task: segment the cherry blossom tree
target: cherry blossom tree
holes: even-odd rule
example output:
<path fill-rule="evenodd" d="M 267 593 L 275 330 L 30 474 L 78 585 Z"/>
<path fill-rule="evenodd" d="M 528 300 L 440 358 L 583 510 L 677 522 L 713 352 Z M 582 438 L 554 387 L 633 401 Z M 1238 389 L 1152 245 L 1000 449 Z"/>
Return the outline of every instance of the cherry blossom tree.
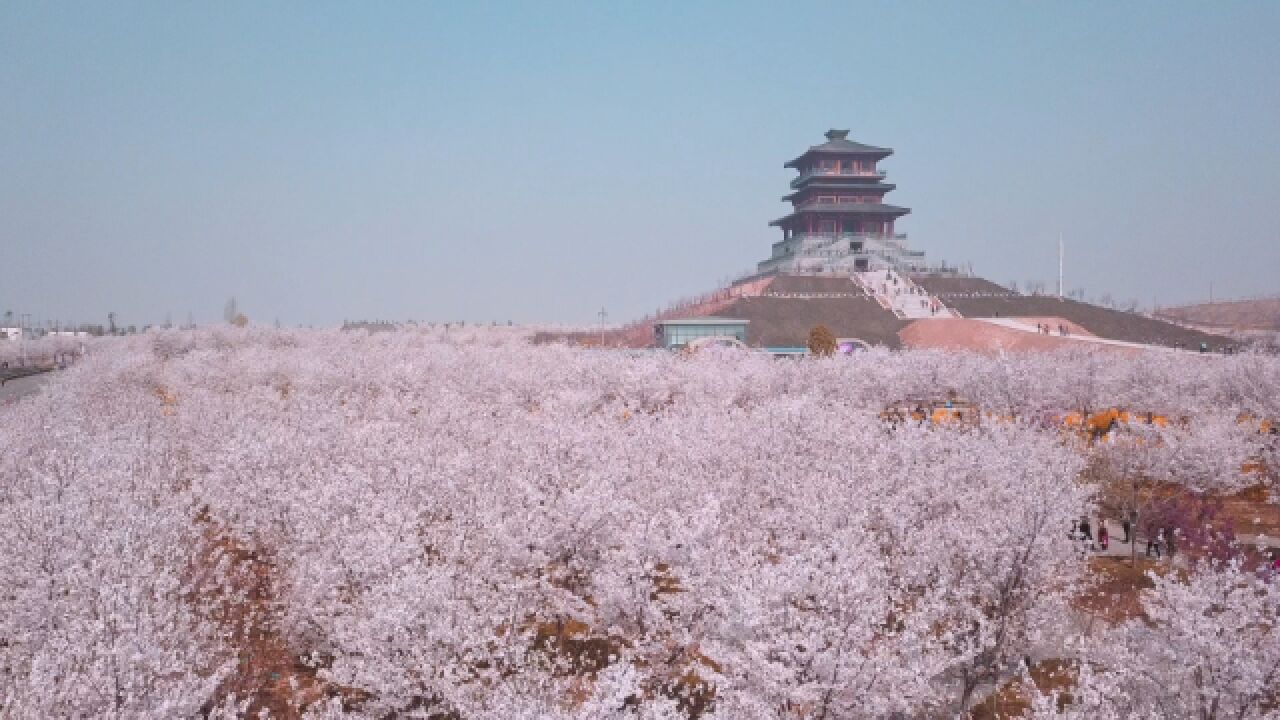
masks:
<path fill-rule="evenodd" d="M 1156 653 L 1137 624 L 1088 642 L 1075 640 L 1070 601 L 1089 567 L 1067 535 L 1074 517 L 1095 512 L 1098 489 L 1084 470 L 1102 459 L 1138 477 L 1211 496 L 1247 486 L 1241 459 L 1266 455 L 1269 440 L 1237 417 L 1276 417 L 1280 361 L 1262 356 L 981 355 L 882 351 L 784 364 L 750 352 L 669 353 L 531 345 L 529 328 L 420 325 L 387 332 L 220 327 L 101 339 L 35 396 L 0 410 L 0 713 L 20 717 L 237 715 L 280 706 L 318 718 L 438 715 L 472 719 L 953 717 L 1021 673 L 1027 659 L 1100 657 L 1081 672 L 1080 708 L 1137 708 L 1141 687 L 1112 667 L 1109 653 Z M 1202 577 L 1272 592 L 1226 564 L 1160 579 L 1148 613 L 1160 632 L 1179 634 Z M 1193 420 L 1115 434 L 1112 442 L 1083 443 L 1059 421 L 1062 413 L 1115 407 Z M 917 398 L 965 397 L 988 413 L 978 425 L 883 422 L 879 415 L 891 402 Z M 1243 592 L 1231 607 L 1253 619 L 1226 629 L 1268 638 L 1264 609 Z M 283 678 L 256 679 L 269 649 Z"/>
<path fill-rule="evenodd" d="M 1042 696 L 1037 703 L 1038 717 L 1119 719 L 1129 718 L 1217 720 L 1227 718 L 1277 718 L 1277 681 L 1280 677 L 1280 583 L 1244 570 L 1238 562 L 1205 564 L 1186 577 L 1152 575 L 1154 587 L 1144 595 L 1145 618 L 1133 620 L 1081 645 L 1079 675 L 1068 699 Z"/>

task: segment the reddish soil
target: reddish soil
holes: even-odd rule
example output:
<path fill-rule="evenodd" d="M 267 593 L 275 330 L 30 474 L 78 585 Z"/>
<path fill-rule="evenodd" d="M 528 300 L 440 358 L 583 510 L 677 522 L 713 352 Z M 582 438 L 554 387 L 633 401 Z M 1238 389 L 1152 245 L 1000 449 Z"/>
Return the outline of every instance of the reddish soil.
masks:
<path fill-rule="evenodd" d="M 1029 316 L 1016 318 L 1017 321 L 1031 326 L 1041 323 L 1049 325 L 1054 332 L 1049 337 L 1055 337 L 1057 329 L 1059 325 L 1065 326 L 1070 334 L 1079 336 L 1094 337 L 1093 333 L 1089 332 L 1086 328 L 1078 324 L 1060 317 L 1052 316 Z"/>
<path fill-rule="evenodd" d="M 914 321 L 898 333 L 904 347 L 952 350 L 966 350 L 988 353 L 1034 351 L 1053 351 L 1069 348 L 1089 347 L 1109 352 L 1136 353 L 1137 349 L 1081 342 L 1053 335 L 1040 335 L 1002 327 L 975 319 L 930 319 Z M 1087 331 L 1068 321 L 1051 318 L 1027 318 L 1033 325 L 1037 322 L 1047 322 L 1054 328 L 1060 323 L 1070 326 L 1072 332 L 1081 335 L 1088 335 Z"/>
<path fill-rule="evenodd" d="M 1153 586 L 1147 571 L 1162 573 L 1169 571 L 1170 566 L 1145 557 L 1140 547 L 1136 557 L 1136 565 L 1131 565 L 1130 557 L 1094 556 L 1089 559 L 1089 586 L 1074 599 L 1073 604 L 1077 609 L 1109 624 L 1117 623 L 1132 618 L 1144 616 L 1141 601 L 1141 592 Z"/>
<path fill-rule="evenodd" d="M 1280 537 L 1280 504 L 1268 502 L 1269 490 L 1261 484 L 1251 488 L 1223 498 L 1223 514 L 1229 521 L 1238 538 L 1243 540 L 1261 533 L 1271 537 Z"/>
<path fill-rule="evenodd" d="M 1023 718 L 1030 709 L 1032 690 L 1022 678 L 1011 680 L 981 703 L 972 708 L 968 716 L 968 720 L 1010 720 L 1014 718 Z M 1030 669 L 1029 678 L 1039 693 L 1059 693 L 1070 690 L 1076 683 L 1077 669 L 1066 661 L 1055 659 L 1035 663 Z"/>
<path fill-rule="evenodd" d="M 289 647 L 275 626 L 272 609 L 277 600 L 273 584 L 273 565 L 270 559 L 226 535 L 216 533 L 208 519 L 202 517 L 197 520 L 205 526 L 210 545 L 194 572 L 204 575 L 222 559 L 227 560 L 235 579 L 233 588 L 197 585 L 196 594 L 212 597 L 214 602 L 208 607 L 212 617 L 225 631 L 238 651 L 238 666 L 217 690 L 217 702 L 229 696 L 249 701 L 245 717 L 256 717 L 265 710 L 273 719 L 301 718 L 304 711 L 316 702 L 332 697 L 341 697 L 346 705 L 356 705 L 367 696 L 357 689 L 336 686 L 317 677 L 317 669 L 303 662 L 299 654 Z"/>

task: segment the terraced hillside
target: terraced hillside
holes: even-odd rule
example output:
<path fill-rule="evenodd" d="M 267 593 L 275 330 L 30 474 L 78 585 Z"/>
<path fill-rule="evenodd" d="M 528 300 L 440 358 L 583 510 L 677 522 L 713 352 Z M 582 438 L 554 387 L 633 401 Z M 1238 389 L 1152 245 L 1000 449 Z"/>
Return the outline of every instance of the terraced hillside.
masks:
<path fill-rule="evenodd" d="M 1160 309 L 1159 315 L 1167 317 L 1176 321 L 1226 330 L 1257 330 L 1280 331 L 1280 297 L 1235 301 L 1207 303 Z"/>
<path fill-rule="evenodd" d="M 695 302 L 685 303 L 601 335 L 597 331 L 537 333 L 534 343 L 559 342 L 582 345 L 604 344 L 628 347 L 647 347 L 653 345 L 653 323 L 660 319 L 714 315 L 748 320 L 747 344 L 756 347 L 804 347 L 812 327 L 824 324 L 839 338 L 857 338 L 872 344 L 898 349 L 902 343 L 898 333 L 912 322 L 899 318 L 847 277 L 778 274 L 760 277 L 709 293 Z M 967 318 L 1006 317 L 1061 318 L 1103 338 L 1138 343 L 1171 346 L 1178 344 L 1193 348 L 1204 342 L 1215 350 L 1232 342 L 1226 338 L 1140 315 L 1055 297 L 1019 295 L 983 278 L 920 277 L 913 281 Z"/>
<path fill-rule="evenodd" d="M 1059 317 L 1077 324 L 1100 337 L 1129 342 L 1169 346 L 1180 344 L 1196 348 L 1202 341 L 1215 350 L 1231 343 L 1229 338 L 1195 330 L 1145 316 L 1106 308 L 1092 304 L 1049 296 L 1019 295 L 989 281 L 978 278 L 916 278 L 917 283 L 968 318 L 993 317 Z"/>
<path fill-rule="evenodd" d="M 775 275 L 763 290 L 764 295 L 787 295 L 796 294 L 855 295 L 863 296 L 867 294 L 847 276 L 821 276 L 787 275 Z"/>
<path fill-rule="evenodd" d="M 873 344 L 896 348 L 901 344 L 897 333 L 908 324 L 880 305 L 872 298 L 864 294 L 847 297 L 788 297 L 768 296 L 740 298 L 724 309 L 723 315 L 748 320 L 748 345 L 771 347 L 805 346 L 810 330 L 817 325 L 826 325 L 838 338 L 857 338 Z"/>

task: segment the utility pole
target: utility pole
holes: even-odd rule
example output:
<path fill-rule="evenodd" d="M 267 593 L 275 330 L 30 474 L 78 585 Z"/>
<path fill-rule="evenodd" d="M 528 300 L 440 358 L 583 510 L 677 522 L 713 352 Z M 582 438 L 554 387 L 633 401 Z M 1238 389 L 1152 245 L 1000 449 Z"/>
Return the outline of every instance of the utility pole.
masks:
<path fill-rule="evenodd" d="M 26 329 L 30 322 L 30 313 L 24 313 L 20 315 L 20 324 L 19 331 L 20 345 L 21 363 L 24 368 L 27 364 L 26 341 Z"/>
<path fill-rule="evenodd" d="M 605 321 L 607 317 L 607 313 L 603 305 L 601 309 L 598 313 L 598 317 L 600 318 L 600 346 L 604 348 L 605 340 Z"/>
<path fill-rule="evenodd" d="M 1209 283 L 1209 303 L 1211 304 L 1214 302 L 1213 283 L 1212 279 Z"/>
<path fill-rule="evenodd" d="M 1058 252 L 1059 265 L 1058 282 L 1058 298 L 1061 302 L 1063 298 L 1064 258 L 1064 249 L 1062 232 L 1059 233 Z"/>

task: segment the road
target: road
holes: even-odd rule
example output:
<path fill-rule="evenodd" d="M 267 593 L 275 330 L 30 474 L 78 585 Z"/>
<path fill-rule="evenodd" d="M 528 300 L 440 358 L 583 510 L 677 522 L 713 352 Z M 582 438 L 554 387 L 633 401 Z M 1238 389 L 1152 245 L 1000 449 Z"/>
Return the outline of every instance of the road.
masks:
<path fill-rule="evenodd" d="M 36 393 L 53 374 L 47 372 L 8 380 L 0 388 L 0 408 L 15 404 L 20 398 Z"/>

